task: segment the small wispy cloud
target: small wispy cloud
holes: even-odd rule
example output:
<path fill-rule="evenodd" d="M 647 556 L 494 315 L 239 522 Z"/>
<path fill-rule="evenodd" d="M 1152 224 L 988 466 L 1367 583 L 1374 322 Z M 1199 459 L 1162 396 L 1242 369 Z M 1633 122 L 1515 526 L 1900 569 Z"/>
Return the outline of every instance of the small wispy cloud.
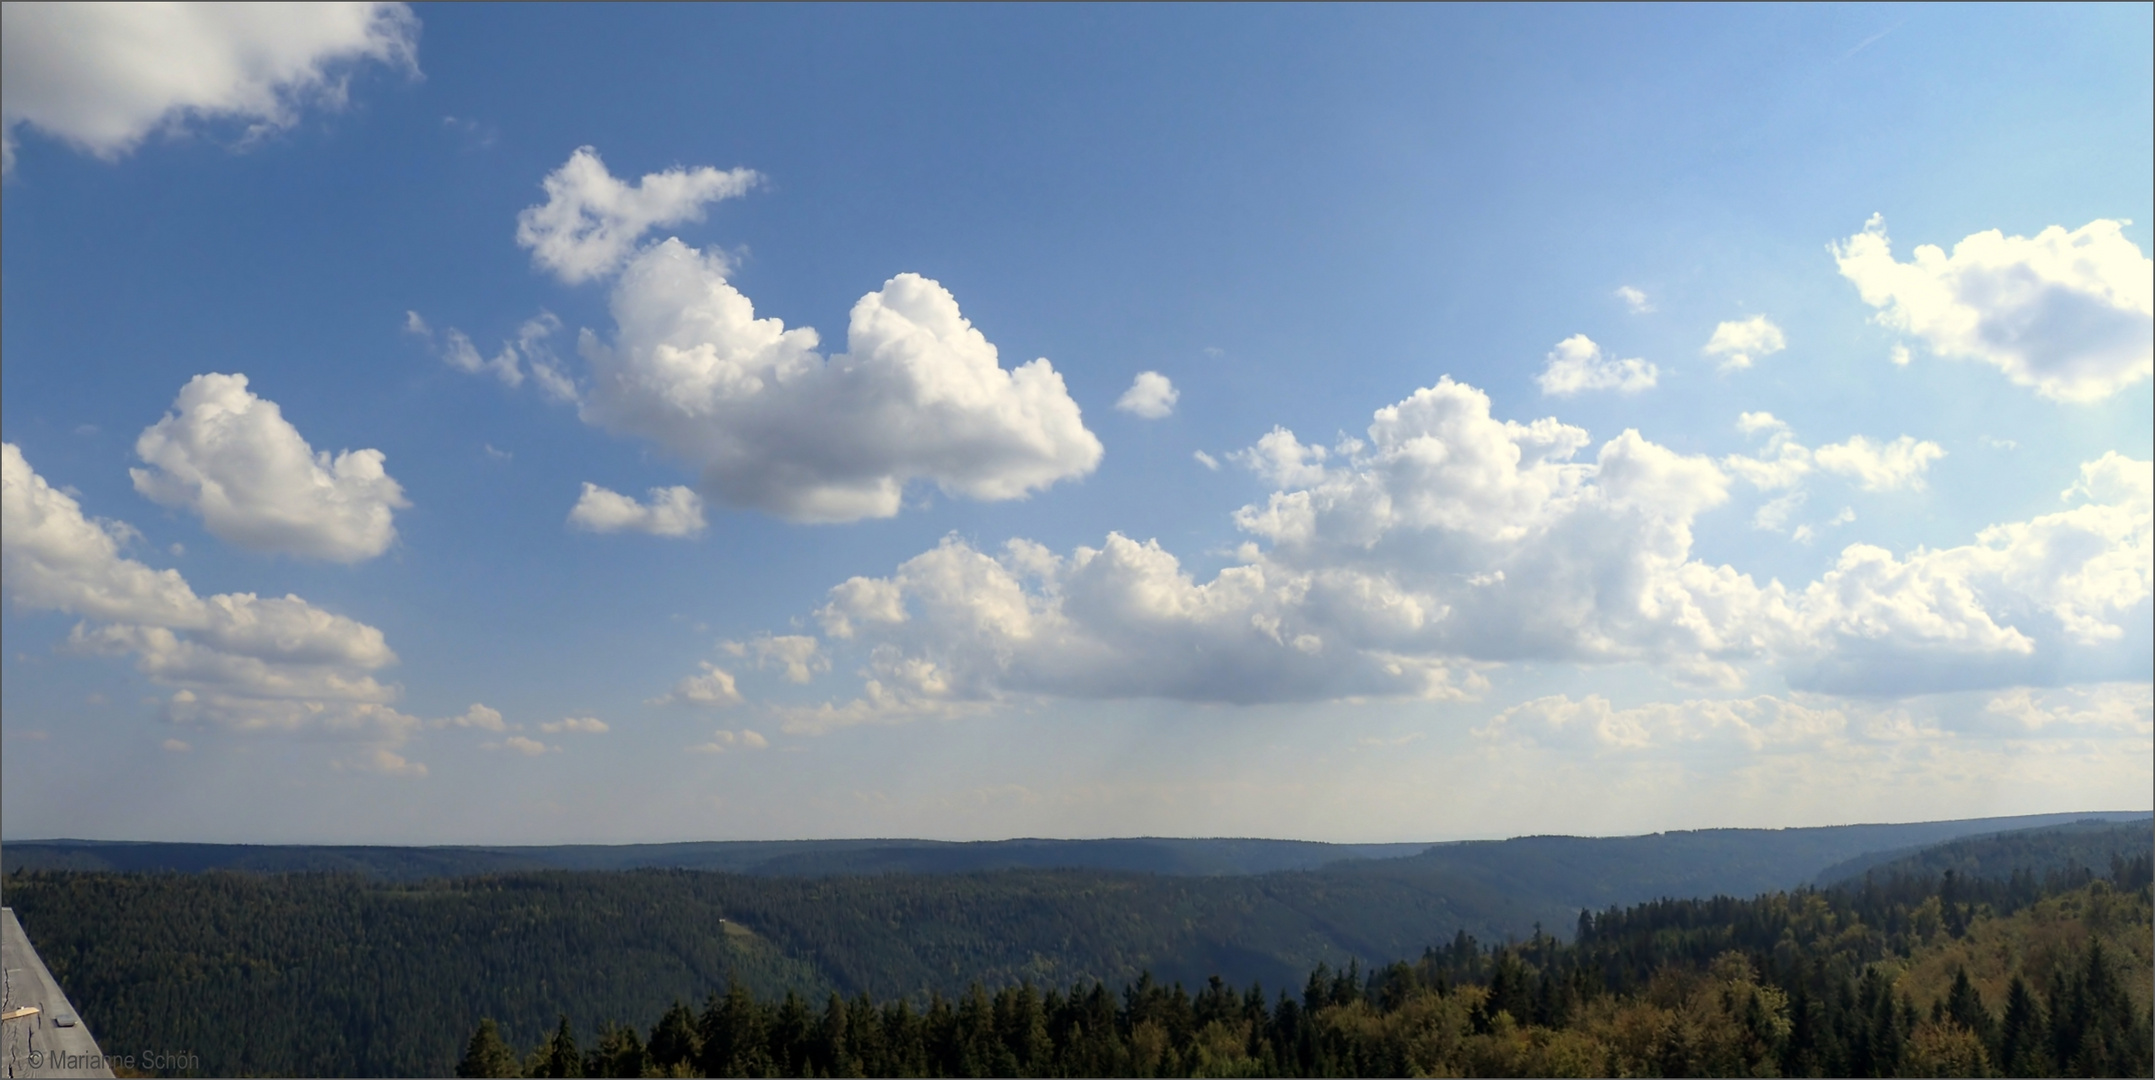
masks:
<path fill-rule="evenodd" d="M 571 717 L 556 721 L 539 724 L 540 732 L 551 734 L 565 733 L 602 734 L 610 730 L 609 725 L 594 717 Z"/>
<path fill-rule="evenodd" d="M 1844 55 L 1843 60 L 1852 58 L 1891 34 L 1901 26 L 1905 24 L 1906 20 L 1902 20 L 1866 38 L 1848 50 Z"/>
<path fill-rule="evenodd" d="M 1786 349 L 1786 337 L 1782 330 L 1764 315 L 1756 315 L 1746 319 L 1720 322 L 1702 351 L 1705 355 L 1721 357 L 1720 368 L 1725 371 L 1751 368 L 1756 360 Z"/>
<path fill-rule="evenodd" d="M 712 740 L 686 748 L 692 753 L 709 754 L 725 753 L 731 751 L 752 751 L 768 749 L 770 744 L 767 738 L 754 730 L 744 729 L 737 731 L 721 729 L 715 732 Z"/>

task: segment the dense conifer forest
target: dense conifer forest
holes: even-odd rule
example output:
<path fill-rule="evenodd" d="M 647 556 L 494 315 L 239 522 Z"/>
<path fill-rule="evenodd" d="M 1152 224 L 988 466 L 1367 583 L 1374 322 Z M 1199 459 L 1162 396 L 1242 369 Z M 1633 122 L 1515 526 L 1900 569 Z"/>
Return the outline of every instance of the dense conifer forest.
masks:
<path fill-rule="evenodd" d="M 2099 880 L 2083 870 L 1994 882 L 1902 875 L 1831 890 L 1776 894 L 1749 900 L 1670 901 L 1582 916 L 1573 944 L 1540 933 L 1524 943 L 1485 946 L 1466 936 L 1371 972 L 1317 968 L 1296 995 L 1236 990 L 1215 977 L 1194 994 L 1144 977 L 1114 993 L 1100 983 L 1042 992 L 1028 984 L 930 999 L 925 1006 L 830 994 L 819 1007 L 796 993 L 762 1001 L 738 983 L 696 1011 L 677 1001 L 644 1034 L 609 1020 L 584 1050 L 568 1017 L 524 1055 L 511 1048 L 492 1019 L 481 1020 L 458 1066 L 461 1076 L 1775 1076 L 2147 1076 L 2151 1069 L 2149 856 L 2141 855 Z"/>
<path fill-rule="evenodd" d="M 7 897 L 108 1052 L 191 1050 L 206 1074 L 434 1074 L 535 1075 L 1640 1074 L 1972 1075 L 1988 1071 L 2146 1075 L 2150 1043 L 2150 836 L 2142 823 L 1973 840 L 1910 854 L 1843 883 L 1761 895 L 1614 906 L 1512 939 L 1479 942 L 1441 909 L 1401 907 L 1380 875 L 1288 874 L 1206 879 L 1074 871 L 792 879 L 681 871 L 555 872 L 392 883 L 348 874 L 125 874 L 37 871 L 8 875 Z M 2056 845 L 2109 855 L 2068 866 L 2049 856 Z M 1261 950 L 1261 975 L 1223 979 Z"/>

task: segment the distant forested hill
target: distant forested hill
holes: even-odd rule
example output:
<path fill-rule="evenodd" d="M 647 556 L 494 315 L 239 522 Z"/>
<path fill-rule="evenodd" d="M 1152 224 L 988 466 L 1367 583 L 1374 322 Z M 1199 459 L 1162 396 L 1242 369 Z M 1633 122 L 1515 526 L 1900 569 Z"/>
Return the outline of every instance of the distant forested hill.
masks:
<path fill-rule="evenodd" d="M 2155 817 L 2144 816 L 2135 821 L 2085 820 L 2066 825 L 1977 836 L 1930 846 L 1876 852 L 1833 865 L 1816 876 L 1818 884 L 1829 885 L 1873 874 L 1889 876 L 1915 874 L 1940 875 L 1950 870 L 1963 879 L 2007 879 L 2020 872 L 2040 877 L 2055 870 L 2080 866 L 2102 868 L 2113 854 L 2155 850 Z"/>
<path fill-rule="evenodd" d="M 217 1073 L 435 1073 L 478 1015 L 495 1017 L 510 1040 L 528 1045 L 566 1011 L 583 1022 L 654 1017 L 676 998 L 697 1003 L 732 979 L 765 999 L 787 990 L 894 998 L 960 994 L 969 984 L 1063 986 L 1091 980 L 1118 987 L 1144 974 L 1197 986 L 1215 974 L 1236 986 L 1297 987 L 1314 966 L 1379 965 L 1467 935 L 1494 942 L 1572 930 L 1583 908 L 1602 910 L 1659 896 L 1735 893 L 1764 874 L 1805 881 L 1836 852 L 1812 830 L 1679 833 L 1611 841 L 1534 838 L 1491 845 L 1443 845 L 1411 858 L 1339 862 L 1319 870 L 1200 877 L 1081 869 L 778 877 L 682 870 L 540 871 L 417 880 L 347 873 L 134 873 L 21 870 L 6 877 L 5 893 L 46 961 L 99 1033 L 124 1044 L 224 1048 L 204 1066 Z M 2103 869 L 2110 861 L 2073 830 L 2051 830 L 2056 838 Z M 2146 855 L 2145 827 L 2115 830 L 2126 856 Z M 1929 826 L 1868 826 L 1871 841 Z"/>
<path fill-rule="evenodd" d="M 1155 838 L 954 842 L 911 840 L 731 841 L 615 845 L 402 847 L 396 846 L 254 845 L 23 839 L 0 845 L 0 872 L 30 869 L 199 872 L 208 870 L 349 872 L 400 880 L 537 870 L 696 869 L 769 876 L 823 876 L 887 873 L 948 874 L 1007 869 L 1089 869 L 1189 876 L 1220 876 L 1318 869 L 1351 860 L 1390 860 L 1425 855 L 1427 864 L 1505 882 L 1504 888 L 1598 905 L 1663 895 L 1746 894 L 1803 883 L 1829 865 L 1873 852 L 1908 849 L 1959 837 L 2066 823 L 2089 817 L 2108 820 L 2145 815 L 2096 813 L 1772 830 L 1708 830 L 1616 838 L 1538 837 L 1436 844 L 1335 844 L 1292 840 Z"/>
<path fill-rule="evenodd" d="M 32 869 L 199 872 L 218 869 L 260 872 L 335 871 L 403 880 L 542 869 L 611 870 L 656 868 L 710 870 L 766 876 L 819 876 L 880 873 L 964 873 L 1017 868 L 1098 869 L 1194 876 L 1234 875 L 1317 868 L 1342 860 L 1403 857 L 1423 851 L 1429 844 L 1347 844 L 1261 839 L 1136 838 L 1093 840 L 1020 839 L 978 842 L 908 840 L 726 841 L 655 844 L 482 847 L 436 847 L 212 844 L 62 840 L 8 842 L 0 852 L 3 870 Z"/>

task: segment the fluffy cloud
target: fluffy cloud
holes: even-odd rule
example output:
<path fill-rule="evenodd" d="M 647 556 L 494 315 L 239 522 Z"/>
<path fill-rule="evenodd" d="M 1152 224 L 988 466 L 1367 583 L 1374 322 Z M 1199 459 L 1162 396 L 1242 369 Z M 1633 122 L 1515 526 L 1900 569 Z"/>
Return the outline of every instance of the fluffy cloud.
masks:
<path fill-rule="evenodd" d="M 539 756 L 550 752 L 559 752 L 560 747 L 551 747 L 541 741 L 522 736 L 511 735 L 498 742 L 482 743 L 482 749 L 508 752 L 529 756 Z"/>
<path fill-rule="evenodd" d="M 394 746 L 418 731 L 424 723 L 393 708 L 399 688 L 379 682 L 375 673 L 397 661 L 378 629 L 315 607 L 298 597 L 264 598 L 246 592 L 199 597 L 175 571 L 152 569 L 121 554 L 122 525 L 89 520 L 72 497 L 53 488 L 33 470 L 15 444 L 4 444 L 4 506 L 0 512 L 0 578 L 17 607 L 68 613 L 86 618 L 72 630 L 67 646 L 75 652 L 134 656 L 138 671 L 156 683 L 175 688 L 165 710 L 174 722 L 210 724 L 231 730 L 309 733 Z"/>
<path fill-rule="evenodd" d="M 1889 443 L 1876 443 L 1859 434 L 1844 442 L 1820 447 L 1813 456 L 1819 468 L 1852 478 L 1866 491 L 1890 491 L 1905 488 L 1921 489 L 1924 485 L 1924 475 L 1930 463 L 1946 455 L 1938 444 L 1904 435 Z"/>
<path fill-rule="evenodd" d="M 249 392 L 245 375 L 208 374 L 195 377 L 181 391 L 172 411 L 141 434 L 135 452 L 150 468 L 130 470 L 137 491 L 164 506 L 195 512 L 214 535 L 247 549 L 350 563 L 380 556 L 396 537 L 392 511 L 408 505 L 397 482 L 383 468 L 384 454 L 374 449 L 318 454 L 282 415 L 278 406 Z"/>
<path fill-rule="evenodd" d="M 411 778 L 421 778 L 428 775 L 428 767 L 422 763 L 411 761 L 384 745 L 371 748 L 356 759 L 334 762 L 332 766 L 340 772 L 348 769 Z"/>
<path fill-rule="evenodd" d="M 573 526 L 593 532 L 637 531 L 665 537 L 684 537 L 700 534 L 706 527 L 702 499 L 690 488 L 679 486 L 651 489 L 647 504 L 586 481 L 581 495 L 567 518 Z"/>
<path fill-rule="evenodd" d="M 1638 358 L 1620 359 L 1604 356 L 1600 346 L 1582 334 L 1563 340 L 1547 357 L 1547 365 L 1537 379 L 1544 395 L 1567 396 L 1588 390 L 1614 389 L 1626 393 L 1634 393 L 1655 386 L 1658 379 L 1658 368 L 1653 364 Z"/>
<path fill-rule="evenodd" d="M 1756 360 L 1786 349 L 1786 340 L 1782 330 L 1762 314 L 1744 320 L 1720 322 L 1702 351 L 1705 355 L 1719 357 L 1722 371 L 1751 368 Z"/>
<path fill-rule="evenodd" d="M 1483 392 L 1446 379 L 1374 414 L 1367 446 L 1351 445 L 1347 459 L 1312 476 L 1306 455 L 1300 468 L 1275 472 L 1284 489 L 1236 514 L 1241 528 L 1272 543 L 1266 561 L 1329 582 L 1359 581 L 1357 607 L 1391 591 L 1415 598 L 1413 630 L 1393 646 L 1492 661 L 1530 658 L 1605 661 L 1639 659 L 1668 663 L 1716 680 L 1728 677 L 1715 657 L 1756 647 L 1744 613 L 1759 602 L 1758 589 L 1740 574 L 1689 560 L 1694 516 L 1726 500 L 1728 478 L 1710 460 L 1673 453 L 1628 430 L 1605 442 L 1592 462 L 1573 460 L 1589 441 L 1586 431 L 1546 418 L 1527 424 L 1493 419 Z M 1296 457 L 1274 448 L 1275 460 Z"/>
<path fill-rule="evenodd" d="M 469 707 L 465 713 L 436 721 L 434 726 L 476 729 L 499 733 L 507 730 L 501 712 L 484 705 L 475 703 Z"/>
<path fill-rule="evenodd" d="M 812 636 L 800 635 L 769 636 L 765 634 L 747 642 L 727 642 L 722 647 L 729 655 L 752 658 L 758 670 L 779 669 L 787 680 L 799 684 L 807 684 L 818 674 L 830 670 L 829 658 L 822 652 L 820 642 Z"/>
<path fill-rule="evenodd" d="M 1961 722 L 1971 729 L 2026 735 L 2103 734 L 2148 736 L 2155 733 L 2155 695 L 2147 684 L 2110 683 L 2091 686 L 2048 689 L 2016 688 L 1990 696 L 1983 703 L 1981 715 Z"/>
<path fill-rule="evenodd" d="M 4 513 L 0 515 L 6 538 L 0 549 L 5 561 L 4 585 L 15 602 L 23 608 L 64 611 L 97 619 L 195 627 L 208 624 L 207 608 L 176 570 L 156 570 L 120 555 L 120 537 L 127 533 L 119 524 L 88 520 L 72 497 L 52 488 L 34 471 L 14 444 L 4 444 Z"/>
<path fill-rule="evenodd" d="M 707 662 L 701 664 L 702 674 L 685 677 L 678 682 L 670 693 L 650 700 L 649 705 L 681 705 L 708 708 L 723 708 L 739 704 L 744 700 L 736 686 L 736 681 L 731 673 Z"/>
<path fill-rule="evenodd" d="M 1625 303 L 1626 307 L 1634 314 L 1642 314 L 1654 312 L 1655 307 L 1649 295 L 1642 290 L 1631 286 L 1621 286 L 1614 291 L 1614 295 Z"/>
<path fill-rule="evenodd" d="M 1478 693 L 1486 666 L 1512 662 L 1645 663 L 1679 680 L 1737 686 L 1756 663 L 1779 667 L 1796 686 L 1840 692 L 1897 693 L 2046 681 L 2069 669 L 2132 678 L 2135 642 L 2149 605 L 2149 464 L 2113 455 L 2086 465 L 2062 512 L 1986 529 L 1968 546 L 1901 553 L 1852 544 L 1821 579 L 1793 589 L 1692 557 L 1692 522 L 1726 500 L 1731 471 L 1623 431 L 1586 458 L 1587 432 L 1548 418 L 1527 423 L 1494 419 L 1483 392 L 1447 379 L 1375 414 L 1364 438 L 1313 448 L 1279 428 L 1237 458 L 1280 488 L 1234 517 L 1251 537 L 1228 567 L 1201 581 L 1157 543 L 1115 535 L 1064 555 L 1021 539 L 991 553 L 953 536 L 882 577 L 856 577 L 834 587 L 816 615 L 825 640 L 861 657 L 862 694 L 853 701 L 783 711 L 789 732 L 946 715 L 1013 697 L 1162 698 L 1230 704 L 1377 697 L 1442 699 Z M 1792 466 L 1748 458 L 1762 481 L 1794 484 L 1815 465 L 1807 450 Z M 1755 413 L 1747 426 L 1785 437 L 1786 425 Z M 723 701 L 740 700 L 728 676 Z"/>
<path fill-rule="evenodd" d="M 753 730 L 744 729 L 737 731 L 720 729 L 710 741 L 688 747 L 689 752 L 710 754 L 723 753 L 735 750 L 762 750 L 768 748 L 769 743 L 766 737 Z"/>
<path fill-rule="evenodd" d="M 1860 435 L 1813 450 L 1797 442 L 1789 425 L 1767 412 L 1745 412 L 1739 417 L 1738 428 L 1747 434 L 1768 436 L 1762 451 L 1755 456 L 1731 455 L 1721 460 L 1722 467 L 1761 490 L 1787 492 L 1759 507 L 1754 517 L 1754 527 L 1779 532 L 1807 499 L 1802 486 L 1808 476 L 1819 470 L 1852 478 L 1865 491 L 1880 492 L 1923 488 L 1929 465 L 1947 454 L 1938 444 L 1904 435 L 1884 444 Z M 1797 539 L 1807 540 L 1816 536 L 1815 527 L 1804 523 L 1791 532 Z M 1841 524 L 1853 519 L 1853 510 L 1844 509 L 1830 524 Z"/>
<path fill-rule="evenodd" d="M 608 732 L 611 728 L 604 722 L 594 717 L 569 717 L 559 721 L 542 723 L 538 726 L 543 733 L 553 734 L 564 733 L 601 734 Z"/>
<path fill-rule="evenodd" d="M 2032 238 L 2004 235 L 1996 229 L 1970 235 L 1955 245 L 1951 256 L 1935 245 L 1918 245 L 1909 264 L 1894 259 L 1882 217 L 1874 215 L 1860 232 L 1833 250 L 1842 274 L 1857 286 L 1864 301 L 1878 309 L 1879 323 L 1921 340 L 1937 355 L 1978 360 L 1998 367 L 2014 384 L 2031 387 L 2044 397 L 2073 402 L 2098 401 L 2155 372 L 2155 264 L 2122 234 L 2122 221 L 2098 220 L 2071 232 L 2053 225 Z"/>
<path fill-rule="evenodd" d="M 724 261 L 669 240 L 645 249 L 625 268 L 611 299 L 619 334 L 610 345 L 587 333 L 580 346 L 594 377 L 582 410 L 586 420 L 619 434 L 648 439 L 701 471 L 700 488 L 708 496 L 798 521 L 837 522 L 896 515 L 909 480 L 930 480 L 947 494 L 986 500 L 1009 499 L 1092 470 L 1103 452 L 1054 368 L 1045 358 L 1004 370 L 994 346 L 964 318 L 949 291 L 917 274 L 900 274 L 852 308 L 847 354 L 823 358 L 815 331 L 755 316 L 751 302 L 727 282 Z"/>
<path fill-rule="evenodd" d="M 1631 708 L 1619 708 L 1598 694 L 1575 701 L 1563 694 L 1532 700 L 1502 711 L 1474 733 L 1483 739 L 1528 741 L 1606 752 L 1631 752 L 1685 745 L 1718 744 L 1752 750 L 1807 750 L 1846 732 L 1850 720 L 1841 709 L 1812 706 L 1768 696 L 1740 699 L 1657 702 Z"/>
<path fill-rule="evenodd" d="M 2081 467 L 2082 478 L 2061 496 L 2077 506 L 2022 522 L 1994 525 L 1980 531 L 1972 544 L 1942 549 L 1919 549 L 1901 558 L 1873 545 L 1850 545 L 1832 570 L 1806 588 L 1800 600 L 1811 659 L 1792 657 L 1791 684 L 1838 692 L 1879 692 L 2048 681 L 2079 651 L 2108 663 L 2112 678 L 2146 668 L 2146 651 L 2127 636 L 2146 629 L 2155 564 L 2150 491 L 2155 488 L 2155 465 L 2113 453 Z"/>
<path fill-rule="evenodd" d="M 244 122 L 252 135 L 288 127 L 307 103 L 342 104 L 348 71 L 363 63 L 378 62 L 415 71 L 418 21 L 402 3 L 263 3 L 244 5 L 186 4 L 7 4 L 0 18 L 0 112 L 4 112 L 6 165 L 12 169 L 17 124 L 33 127 L 107 160 L 120 157 L 157 129 L 179 130 L 195 119 Z"/>
<path fill-rule="evenodd" d="M 1277 430 L 1241 458 L 1286 489 L 1236 515 L 1241 528 L 1272 543 L 1268 553 L 1246 548 L 1241 563 L 1200 582 L 1160 545 L 1110 533 L 1103 545 L 1062 556 L 1021 540 L 992 556 L 954 538 L 904 564 L 889 578 L 857 578 L 837 586 L 818 615 L 826 634 L 868 652 L 863 701 L 819 720 L 819 726 L 1012 693 L 1099 698 L 1150 696 L 1202 701 L 1263 702 L 1370 696 L 1444 698 L 1474 692 L 1482 662 L 1512 659 L 1665 659 L 1680 667 L 1714 667 L 1713 655 L 1750 646 L 1722 638 L 1700 608 L 1719 609 L 1748 582 L 1685 561 L 1691 516 L 1725 498 L 1726 479 L 1708 460 L 1679 456 L 1627 432 L 1603 446 L 1594 463 L 1571 462 L 1587 434 L 1548 419 L 1530 425 L 1495 421 L 1482 392 L 1447 380 L 1375 415 L 1367 444 L 1351 441 L 1328 453 Z"/>
<path fill-rule="evenodd" d="M 518 217 L 517 244 L 532 251 L 534 262 L 568 283 L 575 284 L 611 273 L 626 261 L 643 235 L 652 229 L 701 220 L 706 204 L 746 194 L 762 178 L 745 167 L 726 171 L 706 167 L 647 174 L 634 187 L 612 176 L 591 146 L 575 150 L 566 163 L 543 180 L 548 202 L 522 210 Z"/>
<path fill-rule="evenodd" d="M 818 616 L 827 633 L 866 648 L 865 697 L 851 706 L 791 717 L 787 730 L 813 730 L 896 715 L 932 715 L 952 705 L 991 700 L 1009 693 L 1094 698 L 1152 697 L 1245 703 L 1359 696 L 1457 697 L 1473 680 L 1435 664 L 1353 642 L 1354 627 L 1336 627 L 1302 617 L 1312 582 L 1250 566 L 1231 568 L 1209 582 L 1198 583 L 1159 545 L 1110 534 L 1101 548 L 1081 547 L 1065 558 L 1025 541 L 1013 541 L 996 557 L 954 538 L 902 565 L 887 579 L 858 578 L 838 586 Z M 1412 605 L 1412 598 L 1393 597 L 1395 605 Z"/>
<path fill-rule="evenodd" d="M 1653 702 L 1624 709 L 1593 693 L 1576 701 L 1565 694 L 1543 697 L 1502 710 L 1474 733 L 1484 741 L 1531 743 L 1608 755 L 1641 755 L 1688 749 L 1795 757 L 1839 753 L 1892 743 L 1939 742 L 1973 736 L 2021 740 L 2058 738 L 2145 739 L 2155 728 L 2155 703 L 2146 684 L 2110 683 L 2087 686 L 1917 696 L 1893 701 L 1821 698 L 1809 695 Z"/>
<path fill-rule="evenodd" d="M 633 186 L 613 177 L 587 146 L 544 181 L 550 200 L 520 215 L 518 238 L 540 264 L 574 283 L 621 271 L 611 299 L 617 329 L 611 341 L 583 331 L 578 350 L 590 367 L 588 388 L 563 373 L 544 344 L 556 323 L 543 314 L 490 359 L 453 329 L 438 348 L 447 364 L 515 386 L 528 374 L 554 399 L 578 403 L 583 420 L 619 435 L 648 440 L 698 471 L 701 496 L 803 522 L 845 522 L 897 514 L 909 482 L 930 481 L 946 494 L 984 500 L 1013 499 L 1095 469 L 1103 450 L 1052 365 L 1043 358 L 1005 370 L 995 347 L 963 317 L 953 296 L 934 281 L 901 273 L 853 306 L 847 353 L 825 357 L 816 330 L 756 316 L 752 303 L 729 283 L 727 259 L 671 239 L 637 247 L 647 230 L 700 217 L 706 203 L 746 192 L 760 178 L 750 170 L 678 169 L 646 176 Z M 685 488 L 667 489 L 649 505 L 588 484 L 570 519 L 581 528 L 686 535 L 701 528 L 702 515 Z M 1169 414 L 1177 394 L 1166 377 L 1148 371 L 1124 398 L 1122 407 L 1151 418 Z M 410 313 L 408 328 L 433 340 L 424 320 Z"/>
<path fill-rule="evenodd" d="M 1138 374 L 1131 385 L 1114 404 L 1116 409 L 1144 419 L 1161 419 L 1171 415 L 1180 394 L 1168 377 L 1153 371 L 1145 371 Z"/>

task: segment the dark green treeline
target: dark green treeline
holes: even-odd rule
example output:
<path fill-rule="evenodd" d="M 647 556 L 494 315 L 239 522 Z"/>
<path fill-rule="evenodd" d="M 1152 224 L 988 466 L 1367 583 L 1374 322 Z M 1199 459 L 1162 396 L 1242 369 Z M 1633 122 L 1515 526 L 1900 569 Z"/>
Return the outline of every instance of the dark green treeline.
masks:
<path fill-rule="evenodd" d="M 762 1000 L 739 984 L 694 1010 L 676 1001 L 645 1034 L 610 1021 L 581 1050 L 568 1017 L 526 1054 L 512 1050 L 489 1019 L 470 1038 L 459 1072 L 468 1076 L 1386 1076 L 1431 1075 L 1891 1076 L 2010 1075 L 2148 1076 L 2154 1051 L 2142 958 L 2104 940 L 2145 940 L 2150 929 L 2149 857 L 2117 862 L 2105 881 L 2085 871 L 1990 881 L 1902 876 L 1841 889 L 1775 894 L 1751 900 L 1668 901 L 1582 917 L 1573 944 L 1540 933 L 1525 943 L 1485 947 L 1466 936 L 1376 971 L 1316 969 L 1298 995 L 1236 990 L 1215 978 L 1195 994 L 1142 977 L 1116 994 L 1099 982 L 1039 993 L 1030 984 L 929 999 L 925 1006 L 829 994 L 818 1006 L 793 992 Z M 1964 965 L 1930 986 L 1923 972 L 1970 946 L 2027 953 L 1997 1001 L 1986 1001 Z M 2035 954 L 2044 953 L 2049 972 L 2034 986 Z"/>

